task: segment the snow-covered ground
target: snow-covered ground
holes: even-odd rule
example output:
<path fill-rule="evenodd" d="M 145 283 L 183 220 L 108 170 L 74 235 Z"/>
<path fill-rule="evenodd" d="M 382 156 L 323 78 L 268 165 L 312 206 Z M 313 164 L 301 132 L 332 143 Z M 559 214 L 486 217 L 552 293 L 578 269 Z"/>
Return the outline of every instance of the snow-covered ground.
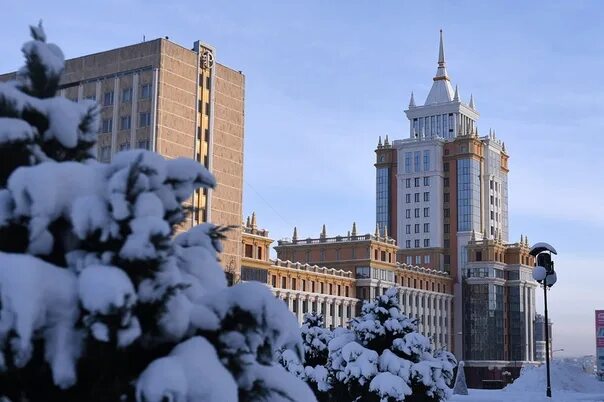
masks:
<path fill-rule="evenodd" d="M 553 361 L 551 370 L 552 398 L 546 398 L 545 393 L 545 366 L 526 369 L 514 383 L 501 390 L 476 390 L 470 389 L 468 396 L 455 395 L 449 400 L 453 402 L 579 402 L 604 402 L 604 382 L 600 382 L 591 374 L 585 372 L 580 361 L 567 360 Z"/>

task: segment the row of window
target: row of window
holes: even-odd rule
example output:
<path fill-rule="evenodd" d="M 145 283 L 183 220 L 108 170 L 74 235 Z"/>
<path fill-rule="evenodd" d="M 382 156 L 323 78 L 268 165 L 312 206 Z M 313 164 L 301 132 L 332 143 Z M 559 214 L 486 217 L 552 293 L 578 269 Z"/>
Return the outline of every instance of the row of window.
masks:
<path fill-rule="evenodd" d="M 296 278 L 281 277 L 280 289 L 289 289 L 305 291 L 313 293 L 316 293 L 333 295 L 349 297 L 349 286 L 342 287 L 341 285 L 334 286 L 332 283 L 326 284 L 323 282 L 309 281 L 302 278 L 299 283 Z M 273 288 L 277 288 L 277 275 L 271 275 L 271 284 Z M 328 285 L 328 291 L 326 294 L 327 287 L 324 285 Z M 290 287 L 287 287 L 289 278 L 289 283 Z M 344 292 L 342 295 L 342 288 L 344 288 Z M 300 288 L 298 288 L 298 283 L 300 284 Z M 334 294 L 334 289 L 337 291 Z"/>
<path fill-rule="evenodd" d="M 151 98 L 151 84 L 144 84 L 140 85 L 139 94 L 139 100 L 145 100 Z M 131 103 L 133 96 L 133 88 L 123 88 L 121 91 L 121 103 Z M 114 104 L 114 90 L 104 92 L 102 106 L 110 106 Z M 86 99 L 96 100 L 96 96 L 94 94 Z"/>
<path fill-rule="evenodd" d="M 138 122 L 138 128 L 142 128 L 147 127 L 151 125 L 151 112 L 140 112 Z M 102 120 L 100 128 L 101 133 L 108 133 L 112 132 L 113 128 L 113 118 L 108 118 Z M 131 115 L 125 115 L 120 117 L 119 123 L 119 130 L 127 130 L 131 129 Z"/>
<path fill-rule="evenodd" d="M 423 201 L 426 202 L 430 201 L 430 192 L 424 192 L 423 195 Z M 414 202 L 420 202 L 420 194 L 421 193 L 418 192 L 414 193 Z M 411 194 L 409 193 L 410 194 L 406 194 L 406 203 L 411 203 Z"/>
<path fill-rule="evenodd" d="M 425 207 L 424 209 L 423 207 L 423 216 L 425 217 L 429 217 L 430 215 L 430 209 L 429 207 Z M 415 218 L 419 218 L 420 216 L 420 208 L 415 208 L 414 211 L 414 216 Z M 406 209 L 406 218 L 409 219 L 411 218 L 411 209 Z"/>
<path fill-rule="evenodd" d="M 429 255 L 424 255 L 423 258 L 423 263 L 426 264 L 430 264 L 431 260 L 431 256 Z M 415 265 L 419 265 L 422 264 L 422 257 L 421 255 L 417 255 L 416 257 L 415 255 Z M 413 256 L 407 256 L 406 259 L 406 264 L 408 265 L 412 265 L 414 260 Z"/>
<path fill-rule="evenodd" d="M 321 307 L 321 311 L 319 311 L 319 305 L 318 301 L 313 301 L 303 300 L 301 308 L 301 314 L 305 314 L 311 312 L 322 313 L 324 317 L 332 316 L 335 311 L 338 317 L 342 318 L 344 315 L 344 307 L 342 304 L 335 306 L 328 303 L 322 303 Z M 348 305 L 346 308 L 346 318 L 352 318 L 352 306 Z M 298 312 L 298 304 L 295 300 L 292 305 L 292 312 L 297 315 Z M 337 307 L 337 311 L 333 310 Z"/>
<path fill-rule="evenodd" d="M 428 223 L 424 223 L 423 226 L 423 232 L 425 233 L 429 233 L 430 229 L 430 224 Z M 414 229 L 413 233 L 420 233 L 420 224 L 414 224 Z M 412 225 L 411 224 L 407 224 L 406 227 L 406 234 L 410 234 L 412 233 L 411 228 Z"/>
<path fill-rule="evenodd" d="M 111 159 L 111 146 L 109 145 L 98 147 L 97 154 L 98 152 L 98 160 L 105 163 L 109 163 Z M 137 149 L 150 149 L 150 144 L 149 140 L 137 140 Z M 126 142 L 119 145 L 118 148 L 119 151 L 129 150 L 131 147 L 130 142 Z"/>
<path fill-rule="evenodd" d="M 414 248 L 419 248 L 420 246 L 420 239 L 415 239 L 413 245 Z M 430 239 L 424 239 L 423 242 L 423 247 L 430 247 Z M 411 248 L 411 240 L 406 240 L 405 243 L 405 247 L 407 248 Z"/>
<path fill-rule="evenodd" d="M 422 151 L 417 151 L 413 152 L 405 152 L 405 173 L 410 173 L 414 172 L 417 173 L 421 171 L 422 164 L 421 163 Z M 423 150 L 423 171 L 428 171 L 431 169 L 430 156 L 430 150 Z"/>
<path fill-rule="evenodd" d="M 413 181 L 414 187 L 420 187 L 420 179 L 422 178 L 417 177 L 412 179 L 414 180 Z M 425 186 L 429 186 L 430 184 L 430 178 L 431 177 L 427 176 L 423 178 L 423 185 Z M 411 188 L 411 178 L 406 178 L 405 181 L 406 188 Z"/>

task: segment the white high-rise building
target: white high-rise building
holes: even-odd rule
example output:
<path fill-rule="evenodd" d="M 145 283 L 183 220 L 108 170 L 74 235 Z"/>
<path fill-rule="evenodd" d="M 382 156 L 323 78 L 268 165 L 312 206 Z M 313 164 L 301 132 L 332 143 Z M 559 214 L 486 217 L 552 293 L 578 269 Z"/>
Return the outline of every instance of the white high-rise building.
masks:
<path fill-rule="evenodd" d="M 532 325 L 513 326 L 509 321 L 531 323 L 534 312 L 534 284 L 526 273 L 531 271 L 526 240 L 508 245 L 508 155 L 503 142 L 490 129 L 488 135 L 480 136 L 477 127 L 479 116 L 473 95 L 466 103 L 461 97 L 459 88 L 452 85 L 446 67 L 443 38 L 441 30 L 437 70 L 430 90 L 423 105 L 417 104 L 413 91 L 405 114 L 409 121 L 409 138 L 378 143 L 376 167 L 376 219 L 379 226 L 384 228 L 396 238 L 399 249 L 398 262 L 416 264 L 450 273 L 454 283 L 453 344 L 451 348 L 460 359 L 480 361 L 533 360 L 533 347 L 516 348 L 510 343 L 516 339 L 514 334 L 508 334 L 506 345 L 503 327 L 525 334 L 517 342 L 532 345 Z M 480 314 L 477 309 L 481 302 L 497 311 L 498 321 L 494 324 L 485 321 L 481 330 L 463 319 L 468 314 Z M 490 348 L 476 338 L 489 339 L 489 334 L 471 334 L 470 327 L 475 331 L 489 332 L 489 325 L 501 326 L 501 346 L 501 351 Z M 523 317 L 505 315 L 513 310 L 505 303 L 511 298 L 521 298 Z M 497 279 L 476 282 L 475 277 L 484 271 L 484 277 Z M 516 293 L 518 285 L 522 290 Z"/>

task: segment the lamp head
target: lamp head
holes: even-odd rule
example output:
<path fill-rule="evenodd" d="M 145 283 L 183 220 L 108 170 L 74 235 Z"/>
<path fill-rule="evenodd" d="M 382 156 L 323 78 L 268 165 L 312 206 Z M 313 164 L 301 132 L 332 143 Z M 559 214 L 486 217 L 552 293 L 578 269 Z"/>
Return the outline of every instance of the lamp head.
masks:
<path fill-rule="evenodd" d="M 545 251 L 549 251 L 553 254 L 557 255 L 557 252 L 554 247 L 544 242 L 539 242 L 539 243 L 534 244 L 529 253 L 532 256 L 536 256 L 541 253 Z"/>

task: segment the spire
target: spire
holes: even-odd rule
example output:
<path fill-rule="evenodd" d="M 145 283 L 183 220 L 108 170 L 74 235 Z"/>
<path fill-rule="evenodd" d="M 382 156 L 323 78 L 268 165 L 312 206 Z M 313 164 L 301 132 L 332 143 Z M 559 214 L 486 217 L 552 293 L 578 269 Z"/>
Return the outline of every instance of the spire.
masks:
<path fill-rule="evenodd" d="M 390 145 L 389 142 L 388 135 L 386 134 L 384 142 L 384 146 L 387 147 Z"/>
<path fill-rule="evenodd" d="M 473 95 L 471 94 L 469 105 L 470 108 L 474 110 L 475 110 L 475 106 L 473 98 Z"/>
<path fill-rule="evenodd" d="M 426 105 L 449 102 L 452 100 L 453 94 L 453 90 L 447 72 L 444 51 L 444 43 L 442 30 L 440 30 L 439 54 L 437 71 L 433 81 L 432 87 L 425 102 Z"/>
<path fill-rule="evenodd" d="M 251 227 L 252 229 L 256 229 L 257 225 L 256 219 L 256 215 L 254 211 L 252 214 L 251 221 Z"/>
<path fill-rule="evenodd" d="M 356 222 L 353 222 L 352 231 L 351 235 L 353 236 L 357 236 L 357 233 Z"/>
<path fill-rule="evenodd" d="M 326 238 L 327 234 L 326 233 L 326 226 L 327 225 L 323 224 L 321 233 L 320 238 L 322 238 L 322 239 Z"/>
<path fill-rule="evenodd" d="M 294 242 L 298 240 L 297 227 L 294 227 L 292 239 Z"/>
<path fill-rule="evenodd" d="M 415 103 L 413 91 L 411 93 L 411 97 L 409 103 L 409 108 L 416 107 L 416 103 Z"/>
<path fill-rule="evenodd" d="M 378 144 L 378 148 L 381 148 L 382 146 L 382 140 L 380 135 L 379 137 Z"/>
<path fill-rule="evenodd" d="M 388 238 L 388 236 L 387 225 L 384 225 L 384 231 L 383 229 L 384 235 L 385 236 L 383 237 Z"/>
<path fill-rule="evenodd" d="M 248 227 L 249 229 L 250 225 L 250 217 L 248 216 L 246 220 L 246 227 Z"/>
<path fill-rule="evenodd" d="M 454 96 L 453 100 L 455 101 L 459 101 L 459 96 L 458 87 L 456 84 Z"/>
<path fill-rule="evenodd" d="M 377 222 L 376 225 L 374 235 L 376 238 L 380 236 L 379 225 Z"/>
<path fill-rule="evenodd" d="M 528 236 L 525 236 L 525 244 L 528 248 L 529 246 Z"/>
<path fill-rule="evenodd" d="M 505 142 L 502 142 L 502 150 L 505 154 L 506 151 Z"/>
<path fill-rule="evenodd" d="M 524 237 L 521 233 L 520 241 L 520 245 L 523 245 L 524 243 Z"/>

